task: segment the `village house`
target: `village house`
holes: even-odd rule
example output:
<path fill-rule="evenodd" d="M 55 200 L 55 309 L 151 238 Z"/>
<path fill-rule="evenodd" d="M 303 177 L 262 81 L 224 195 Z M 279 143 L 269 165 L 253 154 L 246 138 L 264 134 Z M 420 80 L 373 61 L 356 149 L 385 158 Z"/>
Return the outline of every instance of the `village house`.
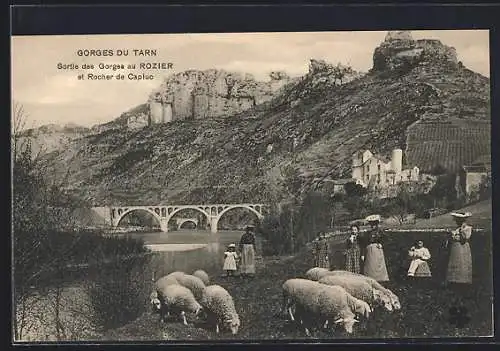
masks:
<path fill-rule="evenodd" d="M 360 180 L 355 179 L 351 178 L 338 179 L 324 178 L 326 179 L 319 178 L 315 178 L 314 181 L 316 183 L 318 182 L 330 184 L 331 188 L 332 189 L 334 194 L 344 194 L 346 193 L 345 189 L 345 185 L 349 183 L 352 183 L 362 185 Z"/>
<path fill-rule="evenodd" d="M 370 150 L 359 151 L 354 154 L 352 160 L 352 178 L 365 187 L 369 187 L 375 190 L 382 190 L 403 182 L 414 182 L 419 181 L 419 167 L 415 167 L 407 169 L 402 169 L 403 150 L 399 149 L 394 149 L 390 160 L 380 155 L 373 154 Z"/>
<path fill-rule="evenodd" d="M 477 193 L 480 189 L 480 187 L 491 175 L 491 156 L 488 154 L 486 154 L 481 156 L 469 165 L 464 165 L 458 174 L 458 183 L 462 192 L 468 197 L 470 197 Z"/>

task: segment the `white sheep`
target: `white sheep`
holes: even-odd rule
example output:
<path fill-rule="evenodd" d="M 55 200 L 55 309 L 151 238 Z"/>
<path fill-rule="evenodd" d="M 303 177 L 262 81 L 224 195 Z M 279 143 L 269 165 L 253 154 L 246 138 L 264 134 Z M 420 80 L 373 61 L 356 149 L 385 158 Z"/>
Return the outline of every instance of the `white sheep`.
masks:
<path fill-rule="evenodd" d="M 167 277 L 172 277 L 176 279 L 186 274 L 187 273 L 185 273 L 181 271 L 175 271 L 173 272 L 168 274 Z"/>
<path fill-rule="evenodd" d="M 240 320 L 234 304 L 233 298 L 226 289 L 218 285 L 210 285 L 205 288 L 200 303 L 203 307 L 209 321 L 214 321 L 216 326 L 216 333 L 219 333 L 220 329 L 219 325 L 228 329 L 232 332 L 233 335 L 237 334 L 240 324 Z"/>
<path fill-rule="evenodd" d="M 158 293 L 161 291 L 167 286 L 172 285 L 180 285 L 175 277 L 170 275 L 166 275 L 156 281 L 154 285 L 154 289 L 150 296 L 150 301 L 154 312 L 160 313 L 162 321 L 164 317 L 163 315 L 162 304 L 162 300 L 161 302 L 162 296 Z"/>
<path fill-rule="evenodd" d="M 208 274 L 203 270 L 199 269 L 199 270 L 194 271 L 192 275 L 197 277 L 201 279 L 205 285 L 206 286 L 208 286 L 210 281 L 209 278 Z"/>
<path fill-rule="evenodd" d="M 282 312 L 288 312 L 291 320 L 294 321 L 295 319 L 293 312 L 293 309 L 296 308 L 296 301 L 302 301 L 307 296 L 311 294 L 316 288 L 317 290 L 317 286 L 313 281 L 305 279 L 297 278 L 292 278 L 284 282 L 282 286 L 283 300 Z"/>
<path fill-rule="evenodd" d="M 367 318 L 368 318 L 372 311 L 369 305 L 364 301 L 356 298 L 350 294 L 341 286 L 330 286 L 317 283 L 323 286 L 319 292 L 319 296 L 317 300 L 318 305 L 313 307 L 312 311 L 316 312 L 326 320 L 325 328 L 329 320 L 333 320 L 335 324 L 342 323 L 347 333 L 351 334 L 353 331 L 353 327 L 354 323 L 359 322 L 355 318 L 355 312 Z"/>
<path fill-rule="evenodd" d="M 294 278 L 286 281 L 283 285 L 284 308 L 287 309 L 293 321 L 294 318 L 291 309 L 294 304 L 296 308 L 296 314 L 300 319 L 302 325 L 305 318 L 311 320 L 313 316 L 319 316 L 321 321 L 325 321 L 325 328 L 330 320 L 334 320 L 334 323 L 342 323 L 348 333 L 352 333 L 352 326 L 356 322 L 355 313 L 359 313 L 366 317 L 370 315 L 371 309 L 367 303 L 352 296 L 344 288 L 337 286 L 330 286 L 309 280 L 304 279 Z M 306 326 L 305 331 L 307 335 L 311 334 Z"/>
<path fill-rule="evenodd" d="M 335 285 L 343 287 L 345 290 L 353 296 L 366 302 L 372 307 L 378 304 L 383 306 L 386 310 L 390 311 L 394 310 L 390 298 L 388 295 L 381 291 L 372 287 L 366 280 L 354 279 L 350 276 L 346 275 L 327 275 L 319 280 L 319 283 L 335 286 Z"/>
<path fill-rule="evenodd" d="M 384 287 L 378 282 L 374 279 L 370 277 L 364 275 L 341 270 L 329 271 L 328 275 L 345 276 L 351 276 L 350 280 L 353 281 L 357 280 L 360 281 L 364 281 L 368 283 L 372 288 L 377 290 L 388 296 L 391 302 L 392 306 L 394 310 L 401 310 L 401 304 L 397 295 L 390 290 Z"/>
<path fill-rule="evenodd" d="M 196 300 L 192 292 L 187 288 L 177 284 L 172 284 L 170 285 L 161 286 L 158 291 L 159 298 L 157 300 L 161 300 L 160 307 L 161 321 L 164 321 L 164 316 L 171 313 L 180 312 L 184 325 L 188 325 L 187 322 L 185 313 L 188 312 L 194 313 L 196 317 L 202 310 L 202 307 Z"/>
<path fill-rule="evenodd" d="M 197 277 L 192 275 L 185 274 L 179 276 L 175 278 L 179 285 L 181 285 L 191 290 L 197 300 L 200 300 L 202 296 L 204 290 L 206 286 L 205 285 L 201 279 Z"/>
<path fill-rule="evenodd" d="M 329 270 L 325 268 L 317 267 L 313 267 L 307 271 L 305 275 L 307 279 L 314 281 L 318 281 L 320 279 L 324 276 L 328 274 Z"/>

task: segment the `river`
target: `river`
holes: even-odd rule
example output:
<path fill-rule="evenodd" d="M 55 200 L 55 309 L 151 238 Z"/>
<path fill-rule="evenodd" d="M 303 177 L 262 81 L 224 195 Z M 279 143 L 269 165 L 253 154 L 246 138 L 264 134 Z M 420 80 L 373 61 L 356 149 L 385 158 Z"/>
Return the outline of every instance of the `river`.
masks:
<path fill-rule="evenodd" d="M 203 269 L 210 275 L 222 273 L 223 253 L 229 243 L 238 243 L 243 231 L 232 231 L 222 230 L 215 234 L 204 230 L 181 230 L 173 231 L 166 233 L 162 232 L 140 233 L 132 233 L 120 234 L 128 237 L 142 239 L 147 247 L 156 253 L 151 261 L 152 269 L 155 273 L 155 279 L 173 271 L 183 271 L 187 273 L 191 273 L 197 269 Z M 257 255 L 261 255 L 261 242 L 258 237 L 256 241 L 257 251 Z"/>

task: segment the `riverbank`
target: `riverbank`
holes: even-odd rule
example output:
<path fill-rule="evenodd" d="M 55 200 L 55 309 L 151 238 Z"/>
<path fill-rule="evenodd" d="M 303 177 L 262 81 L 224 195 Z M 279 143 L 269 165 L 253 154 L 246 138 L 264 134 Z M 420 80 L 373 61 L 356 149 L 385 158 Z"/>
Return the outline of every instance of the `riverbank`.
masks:
<path fill-rule="evenodd" d="M 477 234 L 472 243 L 474 266 L 474 283 L 469 291 L 458 293 L 441 285 L 446 264 L 445 252 L 441 248 L 442 234 L 403 233 L 389 237 L 386 246 L 387 263 L 392 281 L 385 285 L 399 296 L 403 309 L 392 314 L 377 309 L 366 324 L 360 322 L 351 338 L 402 338 L 470 336 L 486 336 L 492 333 L 492 319 L 491 244 L 490 239 L 491 233 Z M 264 257 L 257 265 L 258 274 L 254 279 L 227 278 L 211 273 L 212 283 L 223 285 L 233 296 L 241 321 L 241 326 L 238 335 L 234 337 L 227 333 L 217 334 L 203 325 L 195 323 L 186 327 L 176 320 L 160 325 L 157 315 L 145 314 L 135 321 L 123 327 L 109 331 L 103 336 L 103 340 L 129 341 L 136 340 L 161 341 L 244 340 L 282 340 L 337 339 L 347 337 L 340 331 L 326 330 L 316 330 L 311 337 L 306 337 L 303 331 L 280 314 L 281 300 L 281 285 L 287 279 L 294 277 L 303 277 L 305 272 L 310 268 L 311 256 L 310 252 L 304 251 L 293 257 Z M 426 286 L 415 286 L 406 280 L 404 274 L 408 264 L 403 255 L 417 237 L 423 238 L 434 256 L 432 266 L 434 276 Z M 342 268 L 342 242 L 332 243 L 332 268 Z M 453 314 L 453 307 L 462 307 L 463 313 Z"/>

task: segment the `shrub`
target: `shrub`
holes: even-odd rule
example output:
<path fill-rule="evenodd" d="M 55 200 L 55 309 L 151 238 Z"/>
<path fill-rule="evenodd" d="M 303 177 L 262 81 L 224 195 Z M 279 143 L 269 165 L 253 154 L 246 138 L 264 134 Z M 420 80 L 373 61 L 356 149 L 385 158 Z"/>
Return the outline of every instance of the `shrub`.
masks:
<path fill-rule="evenodd" d="M 150 256 L 146 254 L 143 255 L 117 259 L 110 262 L 103 262 L 90 270 L 86 287 L 92 304 L 96 312 L 99 325 L 105 330 L 123 325 L 137 318 L 145 311 L 147 304 L 147 297 L 151 291 L 151 282 L 144 278 L 151 276 L 150 267 Z"/>
<path fill-rule="evenodd" d="M 261 236 L 266 241 L 266 245 L 263 246 L 263 256 L 279 255 L 290 252 L 292 244 L 291 239 L 291 225 L 290 220 L 291 212 L 290 208 L 286 208 L 280 213 L 274 213 L 270 214 L 264 218 L 257 228 L 257 234 Z"/>

